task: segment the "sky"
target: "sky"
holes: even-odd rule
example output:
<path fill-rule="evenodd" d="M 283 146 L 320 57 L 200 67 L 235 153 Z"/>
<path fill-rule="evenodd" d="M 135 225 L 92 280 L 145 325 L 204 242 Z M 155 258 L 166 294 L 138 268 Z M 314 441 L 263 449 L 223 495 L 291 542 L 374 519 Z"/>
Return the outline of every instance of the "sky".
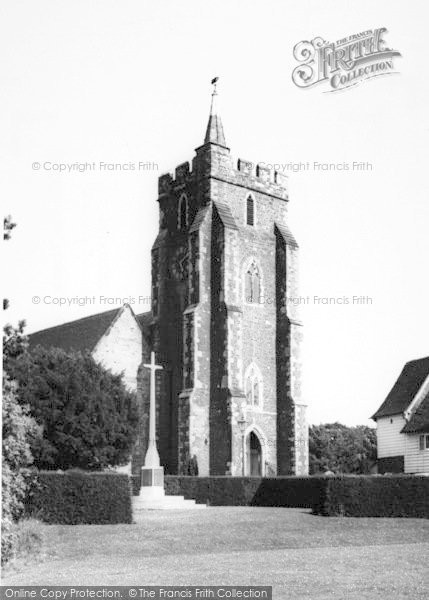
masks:
<path fill-rule="evenodd" d="M 301 295 L 309 300 L 300 306 L 304 324 L 303 387 L 311 424 L 338 421 L 348 424 L 365 424 L 384 399 L 406 361 L 429 355 L 428 221 L 429 85 L 425 72 L 428 6 L 424 1 L 335 2 L 233 1 L 45 1 L 19 1 L 2 3 L 0 41 L 3 59 L 1 164 L 2 208 L 18 223 L 11 240 L 2 245 L 3 289 L 11 304 L 4 321 L 15 323 L 24 317 L 30 332 L 116 307 L 133 298 L 135 313 L 147 311 L 150 291 L 150 249 L 158 230 L 157 177 L 192 157 L 203 140 L 210 105 L 211 79 L 219 75 L 219 96 L 226 139 L 233 156 L 254 162 L 279 163 L 290 180 L 289 225 L 300 245 Z M 375 78 L 342 92 L 324 93 L 329 87 L 298 88 L 290 77 L 297 64 L 292 52 L 296 43 L 319 36 L 331 42 L 379 26 L 387 28 L 386 43 L 403 55 L 395 60 L 396 75 Z M 340 169 L 356 161 L 371 165 L 364 170 Z M 314 162 L 341 165 L 331 170 L 314 169 Z M 287 163 L 309 163 L 311 168 L 291 171 Z M 363 296 L 364 303 L 352 303 L 353 296 Z M 329 305 L 319 298 L 339 298 Z M 109 164 L 126 165 L 110 171 Z"/>

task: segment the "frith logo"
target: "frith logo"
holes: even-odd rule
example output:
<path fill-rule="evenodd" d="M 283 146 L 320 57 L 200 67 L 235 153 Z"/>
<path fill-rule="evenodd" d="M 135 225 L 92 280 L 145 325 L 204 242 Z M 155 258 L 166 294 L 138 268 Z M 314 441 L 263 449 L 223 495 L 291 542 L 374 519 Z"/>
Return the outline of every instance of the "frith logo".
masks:
<path fill-rule="evenodd" d="M 300 63 L 294 70 L 292 74 L 292 80 L 298 87 L 307 88 L 322 82 L 329 82 L 331 88 L 326 92 L 333 92 L 349 88 L 371 78 L 395 73 L 393 62 L 394 57 L 401 57 L 400 52 L 387 48 L 382 36 L 388 31 L 385 27 L 352 35 L 333 43 L 325 41 L 320 37 L 314 38 L 311 42 L 303 41 L 296 44 L 293 50 L 294 58 Z"/>

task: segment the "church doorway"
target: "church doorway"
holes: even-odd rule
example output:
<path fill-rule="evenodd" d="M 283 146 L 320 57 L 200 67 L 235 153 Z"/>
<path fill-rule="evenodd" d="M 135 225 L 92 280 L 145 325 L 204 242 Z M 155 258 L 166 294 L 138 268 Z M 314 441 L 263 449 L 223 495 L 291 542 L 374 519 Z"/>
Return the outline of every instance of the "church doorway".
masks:
<path fill-rule="evenodd" d="M 248 436 L 247 445 L 247 466 L 248 476 L 258 477 L 262 476 L 262 449 L 261 444 L 259 438 L 255 432 L 251 431 Z"/>

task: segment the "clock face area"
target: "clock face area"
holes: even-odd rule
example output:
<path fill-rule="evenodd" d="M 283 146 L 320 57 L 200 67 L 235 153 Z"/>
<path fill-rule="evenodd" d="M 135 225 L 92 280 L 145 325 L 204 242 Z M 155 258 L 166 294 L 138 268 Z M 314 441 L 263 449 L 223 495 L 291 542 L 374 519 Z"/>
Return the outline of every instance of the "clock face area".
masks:
<path fill-rule="evenodd" d="M 171 269 L 171 274 L 173 278 L 177 281 L 184 281 L 187 277 L 188 250 L 186 247 L 176 248 L 172 256 Z"/>

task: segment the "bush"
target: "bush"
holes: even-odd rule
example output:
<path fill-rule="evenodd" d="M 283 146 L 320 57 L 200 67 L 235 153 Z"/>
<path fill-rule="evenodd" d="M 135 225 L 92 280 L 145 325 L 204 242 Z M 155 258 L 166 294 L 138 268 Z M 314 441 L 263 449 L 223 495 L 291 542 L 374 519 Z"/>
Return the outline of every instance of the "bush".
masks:
<path fill-rule="evenodd" d="M 12 558 L 30 556 L 40 552 L 43 541 L 43 524 L 34 519 L 22 519 L 17 522 L 12 522 L 7 527 L 7 536 L 12 542 L 8 556 L 8 563 Z M 3 540 L 4 530 L 2 530 L 2 542 Z"/>
<path fill-rule="evenodd" d="M 33 461 L 30 449 L 30 443 L 38 434 L 38 429 L 33 419 L 29 416 L 27 408 L 18 404 L 16 392 L 16 388 L 5 373 L 3 380 L 2 427 L 2 529 L 1 552 L 1 563 L 5 564 L 15 553 L 17 541 L 15 533 L 15 523 L 20 517 L 24 508 L 23 502 L 26 494 L 26 469 Z"/>
<path fill-rule="evenodd" d="M 17 555 L 20 556 L 33 555 L 37 552 L 40 552 L 44 536 L 44 525 L 36 519 L 29 518 L 20 520 L 16 525 L 17 548 L 18 546 Z"/>
<path fill-rule="evenodd" d="M 132 513 L 130 488 L 128 475 L 115 473 L 89 473 L 78 471 L 70 471 L 65 473 L 53 472 L 39 472 L 31 485 L 27 501 L 27 515 L 48 523 L 65 524 L 101 524 L 132 523 Z"/>
<path fill-rule="evenodd" d="M 2 468 L 3 472 L 2 485 L 2 516 L 8 516 L 14 520 L 18 519 L 23 509 L 23 499 L 25 495 L 25 471 L 34 461 L 30 451 L 30 443 L 37 435 L 38 429 L 34 420 L 29 416 L 27 407 L 19 404 L 17 399 L 16 386 L 4 375 L 3 382 L 2 425 Z"/>
<path fill-rule="evenodd" d="M 135 394 L 127 390 L 121 375 L 115 375 L 96 362 L 89 353 L 67 352 L 57 348 L 45 348 L 38 346 L 29 352 L 23 352 L 15 359 L 10 361 L 10 373 L 17 382 L 17 394 L 20 405 L 28 405 L 32 415 L 44 433 L 31 446 L 35 467 L 50 470 L 77 468 L 94 471 L 100 471 L 108 467 L 126 464 L 129 460 L 137 433 L 138 415 Z"/>
<path fill-rule="evenodd" d="M 417 476 L 393 475 L 395 476 L 382 476 L 334 477 L 324 479 L 320 496 L 313 509 L 316 514 L 329 516 L 376 517 L 402 517 L 429 518 L 429 477 Z"/>
<path fill-rule="evenodd" d="M 43 524 L 34 519 L 24 519 L 16 522 L 9 519 L 2 521 L 2 566 L 17 557 L 34 555 L 35 553 L 39 552 L 42 545 L 43 537 Z"/>
<path fill-rule="evenodd" d="M 12 559 L 17 547 L 17 542 L 15 528 L 15 524 L 11 518 L 7 516 L 2 516 L 1 527 L 1 565 L 5 564 Z"/>

